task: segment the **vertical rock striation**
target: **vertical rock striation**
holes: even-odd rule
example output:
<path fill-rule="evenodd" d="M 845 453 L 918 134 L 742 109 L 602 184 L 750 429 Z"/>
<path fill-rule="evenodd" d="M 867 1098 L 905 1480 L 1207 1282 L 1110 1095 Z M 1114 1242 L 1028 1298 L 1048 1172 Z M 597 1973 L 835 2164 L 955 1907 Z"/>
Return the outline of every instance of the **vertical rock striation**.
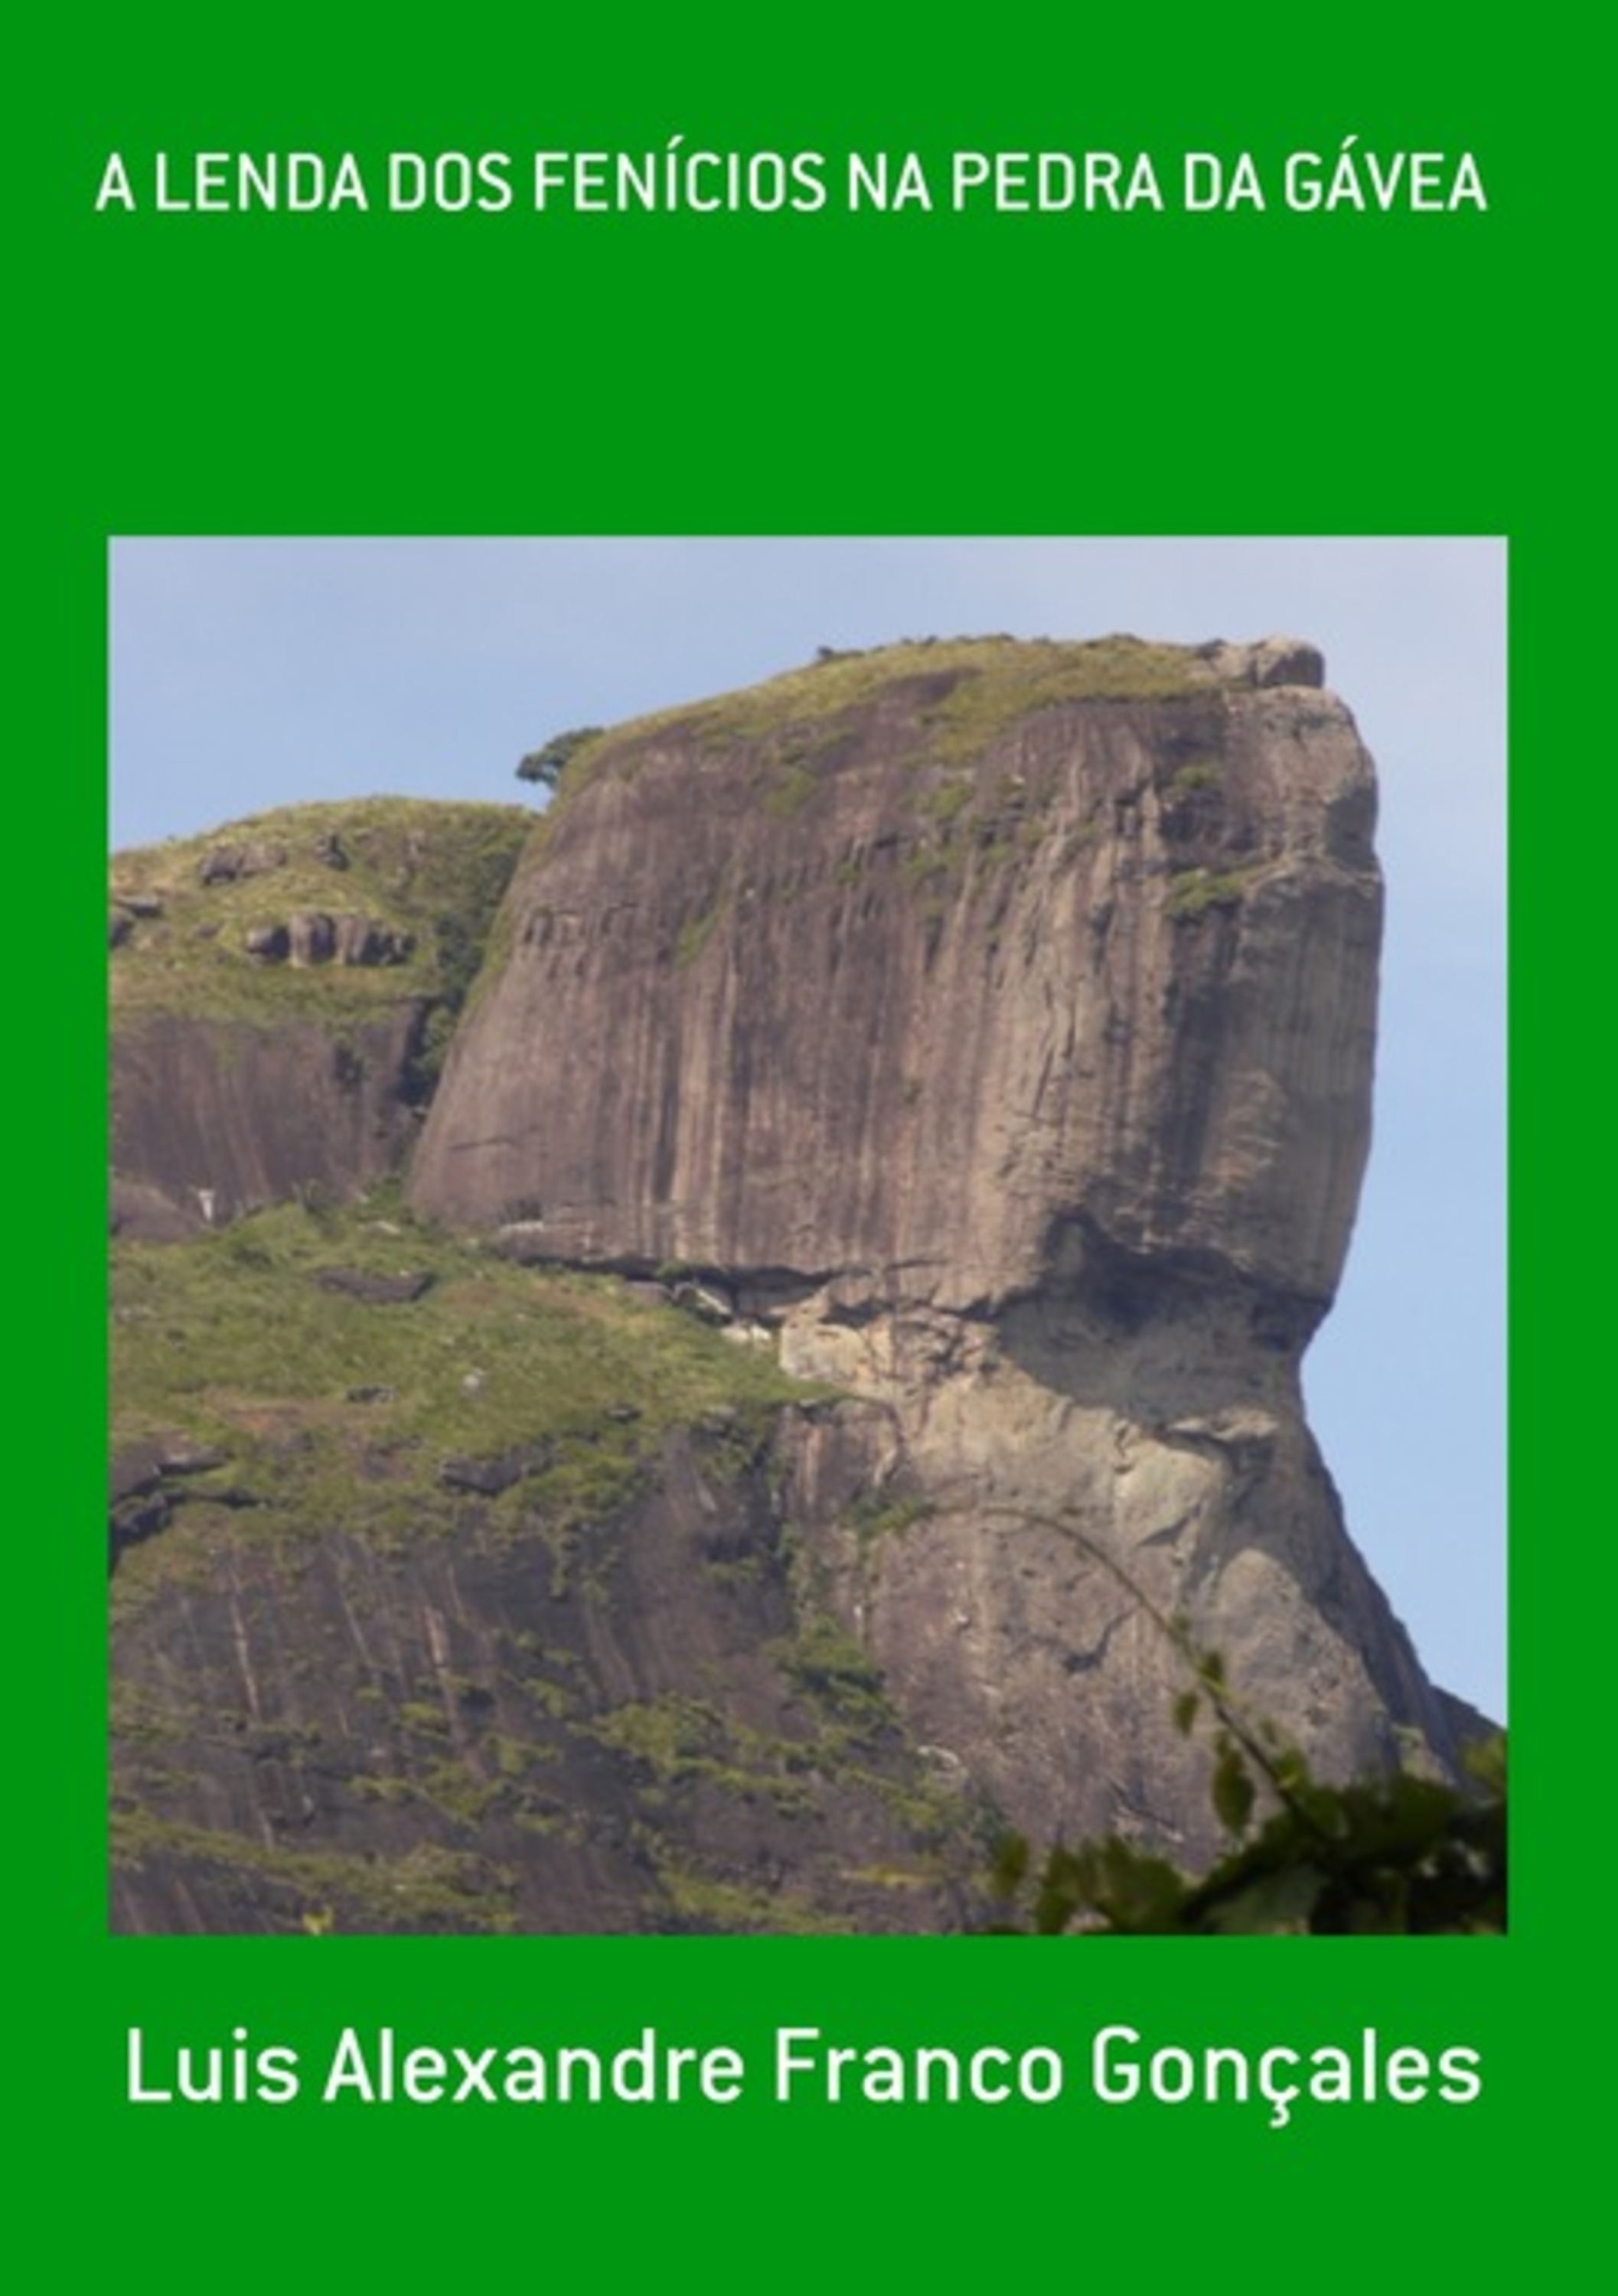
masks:
<path fill-rule="evenodd" d="M 1170 1726 L 1184 1664 L 1151 1611 L 1182 1614 L 1222 1653 L 1239 1693 L 1337 1773 L 1426 1748 L 1453 1757 L 1448 1718 L 1351 1544 L 1302 1412 L 1297 1365 L 1340 1276 L 1368 1141 L 1381 902 L 1372 766 L 1313 649 L 1290 641 L 1195 649 L 983 640 L 838 657 L 757 689 L 631 726 L 583 750 L 518 870 L 505 914 L 510 947 L 459 1029 L 413 1167 L 415 1203 L 449 1220 L 496 1227 L 522 1255 L 644 1274 L 678 1267 L 718 1290 L 743 1334 L 773 1337 L 784 1365 L 877 1404 L 865 1508 L 831 1519 L 814 1505 L 816 1423 L 793 1462 L 804 1533 L 842 1616 L 874 1652 L 912 1734 L 1039 1833 L 1123 1826 L 1192 1858 L 1209 1848 L 1203 1759 Z"/>
<path fill-rule="evenodd" d="M 209 838 L 179 840 L 117 856 L 111 891 L 111 1076 L 113 1226 L 129 1235 L 168 1241 L 299 1193 L 341 1200 L 396 1171 L 410 1149 L 440 1051 L 529 825 L 520 808 L 377 800 L 300 808 Z"/>

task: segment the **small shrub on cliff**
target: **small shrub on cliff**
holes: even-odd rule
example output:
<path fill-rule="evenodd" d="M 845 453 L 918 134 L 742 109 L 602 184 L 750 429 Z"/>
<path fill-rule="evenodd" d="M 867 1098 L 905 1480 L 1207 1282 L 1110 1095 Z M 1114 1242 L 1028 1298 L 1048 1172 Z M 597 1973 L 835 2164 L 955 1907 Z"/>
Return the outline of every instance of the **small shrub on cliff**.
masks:
<path fill-rule="evenodd" d="M 1220 874 L 1198 866 L 1177 873 L 1170 880 L 1166 907 L 1167 915 L 1177 920 L 1195 920 L 1211 910 L 1238 907 L 1244 898 L 1250 872 L 1237 869 Z"/>
<path fill-rule="evenodd" d="M 540 748 L 523 756 L 515 771 L 518 778 L 537 783 L 554 793 L 569 762 L 589 742 L 595 740 L 604 729 L 595 726 L 569 729 L 554 735 Z"/>

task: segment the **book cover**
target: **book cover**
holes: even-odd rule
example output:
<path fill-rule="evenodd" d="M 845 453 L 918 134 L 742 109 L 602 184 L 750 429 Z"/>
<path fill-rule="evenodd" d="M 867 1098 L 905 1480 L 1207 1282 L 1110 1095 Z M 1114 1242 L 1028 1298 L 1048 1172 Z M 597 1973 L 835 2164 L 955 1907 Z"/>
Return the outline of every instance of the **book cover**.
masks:
<path fill-rule="evenodd" d="M 1601 240 L 1592 157 L 1565 58 L 1505 54 L 1463 17 L 1362 11 L 1348 23 L 1188 12 L 1143 29 L 1097 14 L 1024 10 L 970 39 L 828 6 L 769 25 L 664 17 L 606 29 L 480 12 L 416 35 L 371 11 L 225 28 L 200 10 L 34 35 L 10 135 L 9 218 L 22 319 L 13 421 L 23 545 L 13 594 L 26 736 L 17 779 L 29 959 L 13 999 L 14 1449 L 23 1543 L 12 1856 L 13 2063 L 30 2143 L 43 2164 L 87 2161 L 108 2204 L 51 2225 L 58 2251 L 89 2263 L 160 2259 L 182 2287 L 262 2253 L 325 2284 L 360 2268 L 425 2278 L 470 2260 L 494 2270 L 700 2270 L 721 2285 L 781 2266 L 838 2272 L 862 2285 L 953 2266 L 969 2276 L 1074 2267 L 1171 2286 L 1181 2276 L 1302 2266 L 1324 2284 L 1493 2267 L 1500 2195 L 1537 2136 L 1548 2166 L 1535 2210 L 1548 2250 L 1589 2216 L 1577 2189 L 1598 2097 L 1597 1831 L 1589 1806 L 1603 1611 L 1600 1479 L 1583 1447 L 1600 1287 L 1595 1127 L 1573 1118 L 1570 1083 L 1593 1054 L 1603 781 L 1589 705 L 1592 537 L 1602 531 L 1590 281 Z M 1498 830 L 1501 607 L 1509 568 L 1513 1068 L 1512 1715 L 1517 1760 L 1511 1923 L 1506 1937 L 1088 1939 L 908 1937 L 137 1937 L 114 1934 L 106 1898 L 104 881 L 110 644 L 162 547 L 194 582 L 190 664 L 147 651 L 145 673 L 191 682 L 152 701 L 151 724 L 220 723 L 213 667 L 251 617 L 251 569 L 321 544 L 427 554 L 448 609 L 444 551 L 504 543 L 600 600 L 599 642 L 687 627 L 692 683 L 620 714 L 733 685 L 843 642 L 835 619 L 772 652 L 793 616 L 850 611 L 862 643 L 932 634 L 904 625 L 924 599 L 948 635 L 1029 627 L 1070 570 L 1085 591 L 1052 636 L 1258 639 L 1269 629 L 1187 627 L 1219 585 L 1234 609 L 1296 580 L 1293 635 L 1373 627 L 1359 681 L 1327 668 L 1378 749 L 1376 722 L 1443 728 L 1446 769 L 1422 779 L 1409 834 L 1429 854 Z M 502 2094 L 502 2053 L 539 2044 L 687 2052 L 684 2078 L 567 2104 Z M 1429 1505 L 1487 1506 L 1503 1456 L 1498 1390 L 1485 1379 L 1435 1439 Z M 825 2076 L 827 2053 L 982 2056 L 982 2093 L 957 2103 Z M 240 754 L 221 742 L 212 816 L 187 832 L 306 792 L 243 771 L 286 699 L 244 693 Z M 1447 1004 L 1441 962 L 1401 1019 L 1419 1069 L 1421 1034 L 1477 1028 L 1486 1066 L 1499 1008 Z M 1499 1564 L 1441 1523 L 1457 1614 L 1487 1610 Z M 1499 1185 L 1498 1139 L 1455 1148 L 1457 1190 Z M 219 2065 L 217 2099 L 188 2102 L 170 2076 L 179 2051 Z M 410 2085 L 397 2067 L 412 2047 L 442 2055 L 443 2077 Z M 508 757 L 490 780 L 432 793 L 516 798 Z M 356 791 L 386 786 L 388 758 L 356 759 Z M 1315 2051 L 1340 2052 L 1342 2075 L 1308 2091 Z"/>

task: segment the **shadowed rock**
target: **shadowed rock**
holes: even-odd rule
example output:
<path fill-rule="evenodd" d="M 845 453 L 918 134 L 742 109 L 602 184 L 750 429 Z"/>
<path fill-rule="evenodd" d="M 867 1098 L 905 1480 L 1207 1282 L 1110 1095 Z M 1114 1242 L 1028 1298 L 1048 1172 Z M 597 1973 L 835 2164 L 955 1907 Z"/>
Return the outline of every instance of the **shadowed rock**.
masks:
<path fill-rule="evenodd" d="M 204 887 L 233 883 L 247 878 L 263 875 L 284 867 L 288 856 L 284 845 L 267 840 L 255 840 L 243 843 L 226 843 L 211 847 L 203 856 L 199 865 L 199 880 Z"/>
<path fill-rule="evenodd" d="M 372 1305 L 407 1304 L 420 1299 L 430 1287 L 433 1278 L 429 1271 L 408 1271 L 392 1275 L 356 1268 L 333 1267 L 319 1270 L 316 1279 L 323 1290 L 343 1294 Z"/>

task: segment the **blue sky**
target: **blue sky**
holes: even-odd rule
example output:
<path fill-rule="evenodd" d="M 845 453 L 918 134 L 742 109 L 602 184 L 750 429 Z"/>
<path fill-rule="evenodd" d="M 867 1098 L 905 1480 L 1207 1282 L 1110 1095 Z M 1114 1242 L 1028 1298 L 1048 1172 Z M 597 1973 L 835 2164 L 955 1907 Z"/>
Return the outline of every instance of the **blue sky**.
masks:
<path fill-rule="evenodd" d="M 834 646 L 986 632 L 1081 637 L 1116 632 L 1186 642 L 1291 633 L 1317 642 L 1379 766 L 1388 909 L 1373 1159 L 1343 1291 L 1305 1365 L 1311 1416 L 1359 1543 L 1438 1680 L 1501 1718 L 1505 1711 L 1505 544 L 1489 539 L 180 538 L 115 542 L 111 565 L 111 839 L 119 847 L 189 833 L 272 805 L 381 792 L 516 801 L 516 759 L 553 734 L 747 684 Z"/>

